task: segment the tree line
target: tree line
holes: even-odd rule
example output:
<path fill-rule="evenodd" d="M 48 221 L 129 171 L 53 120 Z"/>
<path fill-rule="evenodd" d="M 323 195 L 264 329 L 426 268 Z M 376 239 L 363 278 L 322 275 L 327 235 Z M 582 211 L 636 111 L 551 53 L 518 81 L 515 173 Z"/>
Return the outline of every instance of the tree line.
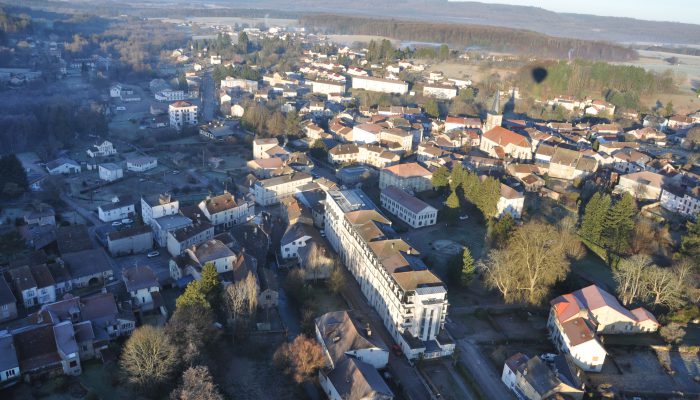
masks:
<path fill-rule="evenodd" d="M 463 47 L 477 46 L 496 51 L 514 52 L 523 55 L 547 58 L 564 59 L 570 56 L 583 59 L 621 61 L 637 59 L 636 51 L 622 46 L 608 43 L 565 38 L 553 37 L 531 31 L 488 26 L 375 19 L 359 17 L 321 14 L 303 15 L 299 22 L 305 26 L 329 34 L 366 34 L 390 37 L 395 39 L 442 43 Z"/>
<path fill-rule="evenodd" d="M 445 166 L 438 168 L 433 175 L 432 180 L 433 186 L 438 189 L 449 188 L 450 194 L 446 201 L 446 205 L 452 214 L 456 217 L 456 211 L 460 209 L 461 198 L 474 205 L 483 215 L 486 220 L 495 216 L 497 212 L 497 205 L 500 198 L 500 181 L 492 177 L 486 176 L 481 177 L 475 173 L 465 170 L 460 163 L 455 163 L 451 171 Z"/>

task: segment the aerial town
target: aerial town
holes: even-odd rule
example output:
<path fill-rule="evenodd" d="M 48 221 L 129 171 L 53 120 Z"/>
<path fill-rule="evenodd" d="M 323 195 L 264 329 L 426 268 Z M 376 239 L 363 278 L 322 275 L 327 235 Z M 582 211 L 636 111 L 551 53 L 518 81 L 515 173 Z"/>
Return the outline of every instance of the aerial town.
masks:
<path fill-rule="evenodd" d="M 0 93 L 7 115 L 0 117 L 0 399 L 470 399 L 700 399 L 700 54 L 695 55 L 698 79 L 612 62 L 529 56 L 448 45 L 327 34 L 319 26 L 253 14 L 232 18 L 184 18 L 174 10 L 154 8 L 164 17 L 144 17 L 90 9 L 31 0 L 24 6 L 0 3 Z"/>

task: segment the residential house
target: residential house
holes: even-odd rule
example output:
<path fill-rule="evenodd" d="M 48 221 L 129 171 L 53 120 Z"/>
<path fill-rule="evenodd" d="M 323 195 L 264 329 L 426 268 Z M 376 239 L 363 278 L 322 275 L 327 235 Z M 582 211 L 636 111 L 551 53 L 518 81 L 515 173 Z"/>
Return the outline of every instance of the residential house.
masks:
<path fill-rule="evenodd" d="M 56 301 L 56 295 L 55 282 L 51 273 L 47 265 L 45 264 L 39 264 L 30 267 L 31 273 L 36 283 L 37 296 L 36 300 L 39 305 L 52 303 Z"/>
<path fill-rule="evenodd" d="M 289 152 L 280 146 L 276 138 L 259 138 L 253 140 L 253 159 L 263 159 L 276 157 L 285 160 L 289 157 Z"/>
<path fill-rule="evenodd" d="M 596 334 L 625 334 L 647 332 L 653 332 L 659 329 L 659 325 L 653 315 L 645 309 L 640 307 L 630 311 L 621 305 L 616 298 L 596 285 L 592 285 L 571 293 L 560 296 L 551 301 L 551 305 L 548 326 L 551 338 L 557 348 L 564 353 L 570 354 L 577 366 L 585 371 L 600 372 L 604 363 L 606 352 Z"/>
<path fill-rule="evenodd" d="M 355 125 L 352 129 L 352 137 L 353 141 L 357 144 L 365 144 L 378 143 L 380 140 L 380 135 L 383 128 L 382 125 L 371 123 L 362 123 L 364 124 Z"/>
<path fill-rule="evenodd" d="M 132 218 L 135 214 L 135 204 L 132 197 L 129 195 L 119 197 L 114 197 L 110 203 L 98 206 L 98 217 L 100 221 L 107 222 L 120 221 L 123 219 Z"/>
<path fill-rule="evenodd" d="M 451 99 L 457 96 L 458 90 L 455 86 L 444 84 L 425 84 L 423 87 L 423 96 L 435 98 L 443 100 Z"/>
<path fill-rule="evenodd" d="M 117 150 L 115 149 L 113 145 L 110 141 L 104 140 L 103 142 L 94 144 L 90 149 L 86 150 L 87 155 L 92 158 L 99 157 L 104 157 L 113 155 L 117 154 Z"/>
<path fill-rule="evenodd" d="M 382 144 L 391 144 L 405 152 L 411 152 L 413 145 L 414 137 L 413 133 L 404 129 L 398 128 L 389 128 L 387 129 L 382 129 L 379 135 L 379 139 Z"/>
<path fill-rule="evenodd" d="M 521 353 L 517 353 L 506 360 L 502 375 L 502 382 L 515 394 L 518 399 L 529 400 L 558 399 L 582 400 L 584 395 L 582 376 L 581 371 L 574 365 L 570 356 L 566 354 L 557 356 L 550 366 L 538 356 L 531 358 Z"/>
<path fill-rule="evenodd" d="M 334 311 L 322 315 L 315 319 L 315 332 L 316 338 L 323 350 L 326 360 L 326 365 L 332 369 L 347 358 L 354 358 L 370 365 L 376 369 L 384 369 L 388 366 L 389 352 L 388 347 L 377 334 L 373 335 L 369 323 L 362 325 L 357 319 L 352 316 L 350 311 Z"/>
<path fill-rule="evenodd" d="M 525 160 L 530 160 L 532 156 L 531 146 L 528 138 L 524 136 L 499 126 L 485 132 L 482 136 L 479 148 L 494 158 L 503 159 L 507 156 L 514 159 Z"/>
<path fill-rule="evenodd" d="M 169 233 L 182 228 L 190 226 L 193 224 L 193 220 L 181 214 L 175 214 L 173 215 L 167 215 L 156 219 L 152 221 L 151 226 L 153 230 L 153 236 L 156 243 L 162 247 L 166 247 Z"/>
<path fill-rule="evenodd" d="M 37 304 L 37 299 L 38 295 L 37 290 L 37 283 L 32 274 L 29 266 L 26 265 L 21 267 L 9 270 L 8 273 L 10 280 L 14 288 L 18 298 L 20 298 L 25 308 L 30 308 Z"/>
<path fill-rule="evenodd" d="M 160 285 L 156 276 L 152 269 L 148 266 L 136 266 L 123 269 L 122 274 L 122 278 L 125 284 L 126 289 L 135 305 L 143 311 L 148 311 L 159 308 L 163 306 L 163 301 L 160 292 Z"/>
<path fill-rule="evenodd" d="M 641 171 L 620 176 L 618 184 L 615 188 L 615 192 L 628 192 L 634 197 L 640 200 L 658 200 L 661 196 L 662 188 L 667 179 L 664 175 L 659 174 L 648 171 Z"/>
<path fill-rule="evenodd" d="M 412 227 L 417 228 L 433 225 L 437 222 L 437 209 L 417 198 L 394 186 L 388 186 L 381 191 L 380 198 L 381 206 Z"/>
<path fill-rule="evenodd" d="M 645 154 L 631 148 L 623 148 L 612 153 L 612 166 L 615 171 L 621 173 L 627 173 L 643 171 L 645 168 L 646 164 L 650 162 L 652 158 Z"/>
<path fill-rule="evenodd" d="M 59 158 L 46 164 L 46 168 L 50 175 L 71 174 L 76 173 L 80 173 L 82 169 L 80 165 L 76 161 L 66 158 Z"/>
<path fill-rule="evenodd" d="M 239 197 L 238 199 L 226 190 L 223 194 L 216 196 L 208 196 L 198 204 L 198 208 L 202 211 L 203 215 L 213 224 L 216 229 L 220 231 L 248 221 L 254 214 L 254 203 Z"/>
<path fill-rule="evenodd" d="M 109 182 L 114 181 L 123 177 L 123 169 L 116 164 L 112 163 L 107 163 L 98 165 L 98 170 L 100 179 L 104 180 Z"/>
<path fill-rule="evenodd" d="M 502 183 L 500 185 L 500 196 L 497 205 L 497 217 L 501 217 L 507 213 L 510 214 L 513 218 L 518 219 L 521 217 L 524 204 L 524 194 Z"/>
<path fill-rule="evenodd" d="M 142 253 L 149 251 L 153 248 L 153 229 L 148 225 L 142 225 L 107 233 L 107 247 L 110 253 L 114 257 Z"/>
<path fill-rule="evenodd" d="M 700 187 L 695 186 L 693 187 L 688 186 L 684 187 L 672 184 L 662 186 L 662 192 L 660 198 L 660 204 L 663 208 L 681 215 L 686 218 L 689 218 L 695 220 L 700 212 Z"/>
<path fill-rule="evenodd" d="M 272 177 L 275 172 L 281 170 L 285 165 L 285 161 L 278 157 L 271 158 L 266 158 L 264 159 L 260 158 L 247 161 L 247 166 L 248 170 L 254 174 L 258 178 L 268 178 Z"/>
<path fill-rule="evenodd" d="M 38 208 L 34 208 L 26 213 L 24 216 L 24 220 L 27 225 L 38 226 L 56 226 L 55 213 L 52 207 L 44 206 L 39 206 Z"/>
<path fill-rule="evenodd" d="M 306 246 L 309 241 L 314 240 L 320 240 L 319 234 L 314 227 L 304 223 L 295 223 L 288 226 L 280 241 L 280 253 L 283 258 L 288 259 L 297 258 L 299 248 Z"/>
<path fill-rule="evenodd" d="M 392 392 L 375 368 L 368 364 L 349 356 L 339 363 L 334 369 L 327 373 L 321 371 L 319 374 L 319 382 L 324 392 L 330 400 L 357 399 L 388 400 L 392 400 L 394 397 Z"/>
<path fill-rule="evenodd" d="M 4 331 L 0 332 L 0 388 L 5 388 L 19 381 L 20 377 L 20 365 L 17 358 L 17 354 L 12 335 Z"/>
<path fill-rule="evenodd" d="M 598 163 L 595 158 L 586 156 L 579 151 L 567 149 L 563 147 L 556 147 L 549 162 L 548 169 L 548 176 L 554 178 L 569 180 L 573 180 L 581 177 L 585 177 L 595 173 L 598 167 Z"/>
<path fill-rule="evenodd" d="M 279 203 L 281 199 L 292 195 L 296 192 L 297 188 L 311 182 L 313 179 L 311 175 L 301 172 L 296 172 L 291 174 L 258 181 L 253 185 L 253 193 L 255 197 L 255 202 L 262 206 L 267 206 Z"/>
<path fill-rule="evenodd" d="M 158 218 L 165 216 L 177 214 L 179 211 L 179 201 L 172 199 L 171 194 L 165 193 L 157 196 L 150 196 L 146 198 L 142 197 L 141 200 L 141 211 L 143 223 L 151 225 L 153 228 L 153 222 Z"/>
<path fill-rule="evenodd" d="M 0 323 L 10 320 L 14 319 L 18 316 L 17 309 L 17 301 L 8 284 L 4 277 L 0 276 Z M 2 382 L 2 372 L 0 369 L 0 382 Z"/>
<path fill-rule="evenodd" d="M 432 189 L 432 173 L 417 163 L 412 163 L 398 164 L 383 168 L 380 172 L 379 188 L 384 189 L 390 186 L 395 186 L 408 192 L 417 192 L 426 191 Z"/>
<path fill-rule="evenodd" d="M 218 273 L 221 274 L 232 270 L 234 263 L 237 258 L 235 253 L 230 248 L 223 244 L 220 240 L 212 239 L 197 246 L 193 249 L 189 248 L 185 250 L 190 259 L 197 264 L 200 269 L 204 267 L 207 263 L 213 263 Z"/>
<path fill-rule="evenodd" d="M 344 82 L 329 81 L 321 80 L 315 80 L 306 83 L 310 84 L 312 89 L 312 93 L 318 93 L 327 95 L 336 94 L 344 94 L 346 91 L 346 87 Z"/>
<path fill-rule="evenodd" d="M 58 261 L 66 266 L 72 279 L 70 284 L 74 288 L 80 288 L 88 286 L 95 286 L 113 279 L 113 271 L 110 259 L 101 248 L 88 248 L 90 249 L 67 253 L 62 253 Z"/>
<path fill-rule="evenodd" d="M 184 254 L 186 249 L 193 247 L 210 240 L 214 238 L 214 234 L 215 230 L 213 225 L 206 221 L 200 221 L 190 226 L 186 226 L 168 233 L 167 244 L 168 252 L 174 257 Z"/>
<path fill-rule="evenodd" d="M 137 172 L 143 172 L 157 167 L 157 158 L 153 157 L 145 156 L 138 156 L 140 157 L 129 158 L 126 162 L 126 166 L 128 171 Z"/>
<path fill-rule="evenodd" d="M 668 123 L 667 127 L 674 130 L 681 130 L 689 128 L 693 125 L 693 119 L 687 116 L 683 115 L 673 115 L 668 119 Z"/>

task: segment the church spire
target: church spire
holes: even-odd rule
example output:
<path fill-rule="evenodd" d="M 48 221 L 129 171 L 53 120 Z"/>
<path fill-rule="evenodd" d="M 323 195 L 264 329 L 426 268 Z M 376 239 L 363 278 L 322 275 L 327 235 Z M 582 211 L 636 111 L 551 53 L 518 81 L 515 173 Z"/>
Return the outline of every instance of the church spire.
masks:
<path fill-rule="evenodd" d="M 495 96 L 494 101 L 490 110 L 489 113 L 496 115 L 497 115 L 501 114 L 500 107 L 500 91 L 497 91 Z"/>

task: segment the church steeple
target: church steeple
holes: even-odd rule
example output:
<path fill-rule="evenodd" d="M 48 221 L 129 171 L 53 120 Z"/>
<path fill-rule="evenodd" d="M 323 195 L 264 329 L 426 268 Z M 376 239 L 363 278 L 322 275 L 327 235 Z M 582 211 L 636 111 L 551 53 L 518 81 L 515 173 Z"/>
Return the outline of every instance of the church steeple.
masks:
<path fill-rule="evenodd" d="M 497 91 L 491 109 L 487 112 L 487 116 L 484 124 L 483 131 L 485 133 L 498 126 L 501 126 L 503 117 L 500 110 L 500 91 Z"/>

